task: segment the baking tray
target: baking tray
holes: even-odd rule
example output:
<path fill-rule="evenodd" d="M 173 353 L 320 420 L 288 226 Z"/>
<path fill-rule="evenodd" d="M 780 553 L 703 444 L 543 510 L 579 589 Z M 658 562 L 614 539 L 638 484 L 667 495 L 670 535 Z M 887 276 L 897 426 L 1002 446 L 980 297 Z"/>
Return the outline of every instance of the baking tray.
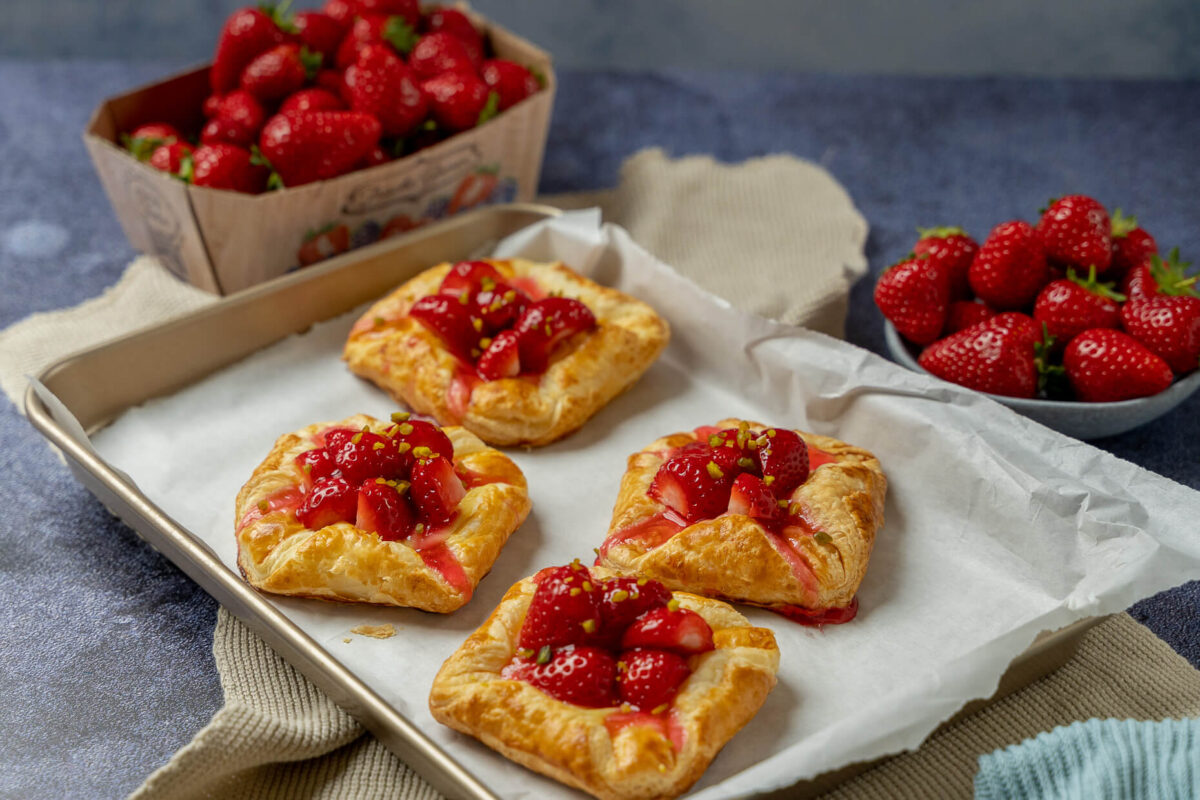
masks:
<path fill-rule="evenodd" d="M 173 392 L 278 341 L 371 301 L 431 264 L 474 257 L 508 234 L 561 212 L 549 206 L 512 203 L 461 215 L 398 239 L 380 242 L 231 296 L 191 315 L 121 338 L 57 362 L 38 378 L 54 397 L 39 395 L 33 386 L 26 395 L 26 410 L 31 423 L 62 452 L 75 477 L 111 510 L 255 632 L 441 792 L 454 799 L 497 800 L 496 795 L 219 560 L 209 547 L 166 514 L 126 478 L 77 438 L 73 419 L 88 433 L 100 429 L 129 408 Z M 1100 619 L 1094 617 L 1041 636 L 1009 666 L 993 697 L 968 704 L 943 727 L 1057 669 L 1075 653 L 1080 636 Z M 814 797 L 876 764 L 879 760 L 850 765 L 767 796 Z"/>

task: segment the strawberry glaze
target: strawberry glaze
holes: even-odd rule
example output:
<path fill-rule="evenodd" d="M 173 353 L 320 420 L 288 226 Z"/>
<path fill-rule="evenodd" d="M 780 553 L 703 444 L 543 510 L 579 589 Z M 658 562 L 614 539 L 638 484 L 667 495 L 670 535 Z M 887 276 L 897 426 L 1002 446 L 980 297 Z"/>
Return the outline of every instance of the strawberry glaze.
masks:
<path fill-rule="evenodd" d="M 820 627 L 827 624 L 842 624 L 850 621 L 856 617 L 859 605 L 858 598 L 854 597 L 849 605 L 844 608 L 810 609 L 798 606 L 781 604 L 767 607 L 767 609 L 801 625 L 816 627 Z"/>
<path fill-rule="evenodd" d="M 650 549 L 660 546 L 687 526 L 669 510 L 658 513 L 638 523 L 616 531 L 609 535 L 601 545 L 597 562 L 615 545 L 635 539 Z"/>
<path fill-rule="evenodd" d="M 837 457 L 810 444 L 807 446 L 810 468 L 810 473 L 826 463 L 836 463 Z"/>
<path fill-rule="evenodd" d="M 535 302 L 548 296 L 541 286 L 532 278 L 528 276 L 514 276 L 507 281 L 511 286 L 519 289 L 529 296 L 530 300 Z"/>
<path fill-rule="evenodd" d="M 303 494 L 298 486 L 289 486 L 274 493 L 265 499 L 269 507 L 264 511 L 256 504 L 244 515 L 237 525 L 237 530 L 240 531 L 253 522 L 271 512 L 280 510 L 291 512 L 298 508 L 303 499 Z"/>
<path fill-rule="evenodd" d="M 679 752 L 683 749 L 686 737 L 686 731 L 680 723 L 676 713 L 673 709 L 666 714 L 653 714 L 645 712 L 616 712 L 605 717 L 605 725 L 611 738 L 615 738 L 620 731 L 632 725 L 640 725 L 653 728 L 664 738 L 670 741 L 675 752 Z"/>
<path fill-rule="evenodd" d="M 443 580 L 452 587 L 461 593 L 469 600 L 473 593 L 473 587 L 470 581 L 458 560 L 447 545 L 441 543 L 431 547 L 423 548 L 417 548 L 417 552 L 428 567 L 439 573 Z"/>
<path fill-rule="evenodd" d="M 474 389 L 483 381 L 473 372 L 458 368 L 450 385 L 447 390 L 446 401 L 448 409 L 457 420 L 462 420 L 466 415 Z"/>

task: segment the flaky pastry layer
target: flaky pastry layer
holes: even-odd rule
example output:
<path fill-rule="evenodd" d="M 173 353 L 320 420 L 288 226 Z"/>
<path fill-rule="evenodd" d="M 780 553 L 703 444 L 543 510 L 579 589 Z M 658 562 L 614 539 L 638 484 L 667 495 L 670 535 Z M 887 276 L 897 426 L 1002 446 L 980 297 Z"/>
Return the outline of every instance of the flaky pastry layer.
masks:
<path fill-rule="evenodd" d="M 472 373 L 464 378 L 464 367 L 433 332 L 407 315 L 411 306 L 422 297 L 435 293 L 452 265 L 447 262 L 424 271 L 371 306 L 354 327 L 342 354 L 352 372 L 373 382 L 417 412 L 434 417 L 443 425 L 461 425 L 488 442 L 498 446 L 548 444 L 574 431 L 612 399 L 630 387 L 656 359 L 669 340 L 669 326 L 650 306 L 628 295 L 586 279 L 561 263 L 538 263 L 521 259 L 488 261 L 499 273 L 525 291 L 533 281 L 542 295 L 559 294 L 582 301 L 596 317 L 597 328 L 573 338 L 542 375 L 484 381 Z"/>
<path fill-rule="evenodd" d="M 512 461 L 461 427 L 443 428 L 454 447 L 454 462 L 489 482 L 469 488 L 443 542 L 464 572 L 470 588 L 452 586 L 407 540 L 387 541 L 350 523 L 339 523 L 312 531 L 299 522 L 292 508 L 273 509 L 259 515 L 259 505 L 301 490 L 302 474 L 295 456 L 323 444 L 322 432 L 340 427 L 385 433 L 392 425 L 361 414 L 339 422 L 315 424 L 279 438 L 268 456 L 255 470 L 236 498 L 236 521 L 250 520 L 237 530 L 238 564 L 246 580 L 258 589 L 272 593 L 340 601 L 412 607 L 442 613 L 453 611 L 468 602 L 474 589 L 491 568 L 508 537 L 523 523 L 531 508 L 524 476 Z"/>
<path fill-rule="evenodd" d="M 845 608 L 851 603 L 866 572 L 876 534 L 883 524 L 887 481 L 878 460 L 869 452 L 836 439 L 796 430 L 805 443 L 827 453 L 833 460 L 818 466 L 787 499 L 803 508 L 802 518 L 776 535 L 748 516 L 728 513 L 687 526 L 657 547 L 635 538 L 606 542 L 597 563 L 618 572 L 655 579 L 671 588 L 763 606 L 790 605 L 813 609 Z M 628 458 L 628 468 L 621 483 L 608 535 L 639 525 L 664 511 L 664 506 L 646 493 L 655 475 L 673 450 L 698 439 L 693 431 L 662 437 Z M 737 428 L 741 420 L 728 418 L 715 424 L 717 429 Z M 750 429 L 757 433 L 769 427 L 749 421 Z"/>
<path fill-rule="evenodd" d="M 439 722 L 476 738 L 513 761 L 604 800 L 647 800 L 676 797 L 696 782 L 722 747 L 754 716 L 775 684 L 780 655 L 772 631 L 754 626 L 724 602 L 685 593 L 674 594 L 681 606 L 702 615 L 713 629 L 716 650 L 689 659 L 693 672 L 681 687 L 669 713 L 684 734 L 680 750 L 654 726 L 630 724 L 611 736 L 604 719 L 622 711 L 618 708 L 588 708 L 556 700 L 530 684 L 501 677 L 501 670 L 514 658 L 522 625 L 536 586 L 531 577 L 513 585 L 490 616 L 443 665 L 434 680 L 429 699 L 431 713 Z M 595 567 L 592 574 L 602 578 L 614 574 Z"/>

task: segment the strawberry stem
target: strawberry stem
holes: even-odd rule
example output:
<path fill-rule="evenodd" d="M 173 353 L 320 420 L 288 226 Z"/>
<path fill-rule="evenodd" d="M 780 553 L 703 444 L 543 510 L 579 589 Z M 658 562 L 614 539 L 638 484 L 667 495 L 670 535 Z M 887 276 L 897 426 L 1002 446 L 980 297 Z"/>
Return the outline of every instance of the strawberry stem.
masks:
<path fill-rule="evenodd" d="M 420 37 L 403 16 L 390 16 L 385 23 L 382 32 L 382 37 L 402 55 L 408 55 L 418 41 Z"/>
<path fill-rule="evenodd" d="M 1102 283 L 1097 280 L 1096 267 L 1091 265 L 1086 279 L 1078 277 L 1073 268 L 1068 268 L 1067 273 L 1068 279 L 1093 294 L 1118 302 L 1123 302 L 1127 299 L 1125 295 L 1115 290 L 1115 283 L 1110 282 Z"/>
<path fill-rule="evenodd" d="M 937 226 L 926 228 L 919 227 L 916 229 L 921 239 L 932 238 L 946 238 L 958 235 L 965 236 L 966 232 L 962 227 L 954 226 Z"/>
<path fill-rule="evenodd" d="M 1126 236 L 1138 227 L 1136 216 L 1125 216 L 1120 208 L 1116 208 L 1111 219 L 1111 234 L 1112 238 L 1122 238 Z"/>

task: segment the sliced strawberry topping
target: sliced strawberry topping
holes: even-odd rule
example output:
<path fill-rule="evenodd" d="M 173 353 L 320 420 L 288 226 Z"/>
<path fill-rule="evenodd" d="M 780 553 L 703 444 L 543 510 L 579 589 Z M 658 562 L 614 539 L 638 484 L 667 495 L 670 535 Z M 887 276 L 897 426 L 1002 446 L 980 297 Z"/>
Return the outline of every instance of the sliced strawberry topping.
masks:
<path fill-rule="evenodd" d="M 689 523 L 717 516 L 726 509 L 733 477 L 730 473 L 726 472 L 709 456 L 698 453 L 690 453 L 671 458 L 661 466 L 652 481 L 648 494 L 674 511 Z"/>
<path fill-rule="evenodd" d="M 357 510 L 357 487 L 342 477 L 329 477 L 315 482 L 296 512 L 297 519 L 309 529 L 315 530 L 340 522 L 350 522 L 355 519 Z"/>
<path fill-rule="evenodd" d="M 492 288 L 504 281 L 503 276 L 489 263 L 482 261 L 468 261 L 456 263 L 444 278 L 439 288 L 439 293 L 450 295 L 456 298 L 461 298 L 465 292 L 468 298 L 483 287 L 485 278 L 489 280 Z"/>
<path fill-rule="evenodd" d="M 301 453 L 296 457 L 296 461 L 301 470 L 303 478 L 303 484 L 306 491 L 310 490 L 315 481 L 331 476 L 336 471 L 336 466 L 326 449 L 318 448 Z"/>
<path fill-rule="evenodd" d="M 666 606 L 653 609 L 645 613 L 627 629 L 621 641 L 621 646 L 626 649 L 642 647 L 668 650 L 686 656 L 710 651 L 715 648 L 712 630 L 702 616 L 690 610 L 679 608 L 677 602 L 673 601 Z"/>
<path fill-rule="evenodd" d="M 655 649 L 636 649 L 623 652 L 618 661 L 618 683 L 621 700 L 640 710 L 662 713 L 667 710 L 679 687 L 690 676 L 690 670 L 685 659 L 676 653 Z"/>
<path fill-rule="evenodd" d="M 451 352 L 469 361 L 473 361 L 472 351 L 477 350 L 481 333 L 475 327 L 467 306 L 460 303 L 452 297 L 443 294 L 426 296 L 416 301 L 409 312 L 410 316 L 416 319 L 437 335 Z"/>
<path fill-rule="evenodd" d="M 440 427 L 428 421 L 408 418 L 403 414 L 393 415 L 397 427 L 389 430 L 389 435 L 393 435 L 397 442 L 409 445 L 408 451 L 415 459 L 430 458 L 440 455 L 451 460 L 454 451 L 452 442 Z"/>
<path fill-rule="evenodd" d="M 253 522 L 274 511 L 281 511 L 293 512 L 303 500 L 304 496 L 300 489 L 294 486 L 288 486 L 277 491 L 260 501 L 246 512 L 238 523 L 237 528 L 239 532 Z"/>
<path fill-rule="evenodd" d="M 711 433 L 704 438 L 708 445 L 720 454 L 719 459 L 732 459 L 736 462 L 738 471 L 760 474 L 760 465 L 757 452 L 759 443 L 753 432 L 745 422 L 739 428 L 722 430 Z M 726 461 L 718 460 L 722 466 Z"/>
<path fill-rule="evenodd" d="M 793 431 L 781 428 L 769 428 L 757 440 L 759 444 L 758 455 L 764 479 L 776 495 L 780 497 L 790 494 L 793 490 L 807 480 L 809 473 L 809 461 L 806 443 Z"/>
<path fill-rule="evenodd" d="M 744 515 L 760 521 L 769 523 L 779 521 L 786 514 L 779 506 L 779 502 L 769 486 L 760 477 L 750 474 L 742 474 L 737 477 L 732 487 L 727 509 L 729 513 Z"/>
<path fill-rule="evenodd" d="M 477 369 L 480 377 L 489 381 L 515 377 L 521 373 L 518 334 L 512 330 L 505 330 L 496 335 L 490 342 L 477 363 Z"/>
<path fill-rule="evenodd" d="M 411 498 L 416 508 L 420 519 L 426 526 L 435 528 L 443 526 L 452 521 L 457 513 L 458 504 L 466 496 L 466 490 L 447 458 L 439 456 L 426 460 L 418 460 L 412 470 Z"/>
<path fill-rule="evenodd" d="M 404 539 L 412 532 L 416 523 L 414 511 L 403 493 L 409 488 L 407 483 L 376 479 L 363 482 L 358 493 L 355 526 L 363 530 L 376 533 L 385 541 Z"/>
<path fill-rule="evenodd" d="M 541 648 L 586 642 L 598 629 L 600 621 L 601 588 L 585 567 L 576 563 L 543 572 L 530 604 L 519 638 L 520 648 L 537 653 Z"/>
<path fill-rule="evenodd" d="M 617 577 L 603 583 L 602 588 L 603 593 L 600 604 L 602 634 L 606 644 L 611 641 L 613 647 L 617 645 L 626 628 L 642 615 L 653 609 L 666 606 L 672 599 L 672 593 L 660 582 L 643 578 Z"/>
<path fill-rule="evenodd" d="M 333 427 L 321 432 L 315 439 L 321 443 L 331 452 L 341 447 L 344 443 L 355 435 L 360 430 L 342 427 Z"/>
<path fill-rule="evenodd" d="M 366 480 L 381 477 L 387 479 L 404 477 L 408 460 L 399 450 L 395 441 L 386 436 L 367 431 L 359 431 L 348 438 L 336 437 L 336 441 L 341 441 L 340 446 L 326 445 L 332 460 L 344 478 L 356 485 Z"/>
<path fill-rule="evenodd" d="M 523 679 L 558 700 L 586 707 L 608 707 L 616 704 L 615 681 L 617 674 L 616 660 L 607 650 L 586 646 L 567 646 L 557 651 L 545 662 L 526 669 Z"/>
<path fill-rule="evenodd" d="M 520 358 L 522 371 L 530 373 L 540 373 L 545 371 L 551 354 L 555 346 L 572 335 L 590 330 L 596 325 L 596 318 L 586 305 L 577 300 L 563 297 L 548 297 L 528 305 L 513 328 L 520 336 Z"/>
<path fill-rule="evenodd" d="M 482 319 L 485 329 L 490 333 L 511 327 L 519 318 L 531 302 L 530 298 L 521 290 L 501 282 L 484 281 L 479 291 L 475 293 L 472 303 L 472 313 Z"/>

